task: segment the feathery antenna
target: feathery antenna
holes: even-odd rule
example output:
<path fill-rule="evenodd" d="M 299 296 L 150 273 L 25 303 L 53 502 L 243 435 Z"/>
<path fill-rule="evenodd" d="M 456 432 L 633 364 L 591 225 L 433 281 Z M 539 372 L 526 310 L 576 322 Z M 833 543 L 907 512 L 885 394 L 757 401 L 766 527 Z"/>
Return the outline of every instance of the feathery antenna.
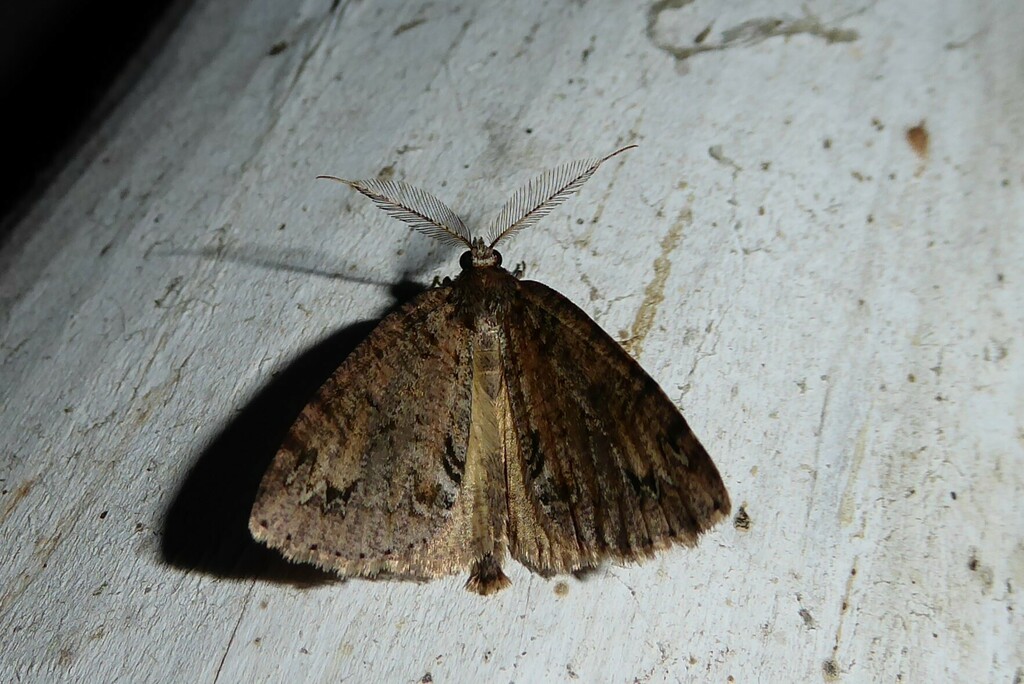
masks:
<path fill-rule="evenodd" d="M 605 161 L 621 153 L 638 146 L 630 145 L 619 149 L 602 158 L 583 159 L 554 168 L 540 175 L 514 193 L 491 224 L 488 234 L 489 245 L 492 249 L 500 242 L 525 229 L 531 227 L 569 197 L 578 191 L 582 184 L 588 180 Z"/>
<path fill-rule="evenodd" d="M 316 178 L 333 180 L 345 184 L 371 199 L 379 207 L 391 216 L 407 224 L 413 229 L 447 243 L 468 247 L 472 246 L 470 233 L 461 218 L 439 199 L 432 194 L 403 182 L 377 179 L 350 180 L 328 175 L 320 175 Z"/>

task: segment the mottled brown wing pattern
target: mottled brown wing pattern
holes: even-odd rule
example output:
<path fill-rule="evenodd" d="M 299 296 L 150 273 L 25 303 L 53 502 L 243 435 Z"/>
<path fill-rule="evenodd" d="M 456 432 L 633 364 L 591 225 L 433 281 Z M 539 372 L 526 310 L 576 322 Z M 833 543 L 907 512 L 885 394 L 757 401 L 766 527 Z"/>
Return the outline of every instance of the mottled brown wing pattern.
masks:
<path fill-rule="evenodd" d="M 263 479 L 251 516 L 250 528 L 255 538 L 281 551 L 288 559 L 312 563 L 346 576 L 385 573 L 416 578 L 426 578 L 455 572 L 471 564 L 470 517 L 473 505 L 462 484 L 471 419 L 472 345 L 465 324 L 456 316 L 449 286 L 425 291 L 406 306 L 385 318 L 363 343 L 357 347 L 302 411 Z"/>
<path fill-rule="evenodd" d="M 512 557 L 542 574 L 562 573 L 594 565 L 606 558 L 640 560 L 673 543 L 693 545 L 699 535 L 730 513 L 730 501 L 717 469 L 673 403 L 643 369 L 585 313 L 560 294 L 538 282 L 522 281 L 504 322 L 506 338 L 504 379 L 507 387 L 506 462 L 510 502 L 509 541 Z"/>

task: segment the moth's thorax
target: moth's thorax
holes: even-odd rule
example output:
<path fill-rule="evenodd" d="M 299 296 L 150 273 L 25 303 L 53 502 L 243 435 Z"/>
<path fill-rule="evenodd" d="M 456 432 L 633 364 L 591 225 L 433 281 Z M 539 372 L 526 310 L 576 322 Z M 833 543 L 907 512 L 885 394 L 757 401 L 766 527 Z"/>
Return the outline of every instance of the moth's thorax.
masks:
<path fill-rule="evenodd" d="M 466 252 L 460 262 L 464 269 L 452 282 L 456 299 L 463 315 L 472 328 L 495 326 L 504 318 L 511 300 L 515 297 L 519 282 L 513 275 L 499 265 L 477 266 L 469 257 L 471 253 Z M 500 254 L 497 261 L 500 265 Z"/>

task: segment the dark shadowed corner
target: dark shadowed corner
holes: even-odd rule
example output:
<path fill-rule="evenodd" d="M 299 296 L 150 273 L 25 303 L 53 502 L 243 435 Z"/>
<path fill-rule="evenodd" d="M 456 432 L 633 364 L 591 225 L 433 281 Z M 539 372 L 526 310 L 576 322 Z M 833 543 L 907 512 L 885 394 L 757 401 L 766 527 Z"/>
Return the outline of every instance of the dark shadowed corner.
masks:
<path fill-rule="evenodd" d="M 0 95 L 4 103 L 5 130 L 17 133 L 5 136 L 4 165 L 0 172 L 0 245 L 5 242 L 16 225 L 23 219 L 51 182 L 72 162 L 104 122 L 117 113 L 119 105 L 136 86 L 193 4 L 195 0 L 157 0 L 142 3 L 122 0 L 92 4 L 73 0 L 49 0 L 36 3 L 11 2 L 0 5 Z"/>
<path fill-rule="evenodd" d="M 248 518 L 260 481 L 293 421 L 314 393 L 380 321 L 374 320 L 347 326 L 303 352 L 286 368 L 273 377 L 252 401 L 239 411 L 196 462 L 178 491 L 166 514 L 161 551 L 165 562 L 176 567 L 228 578 L 254 578 L 306 586 L 333 581 L 336 576 L 308 565 L 291 564 L 279 554 L 252 540 L 248 528 Z M 393 304 L 388 314 L 426 288 L 407 279 L 392 287 Z"/>

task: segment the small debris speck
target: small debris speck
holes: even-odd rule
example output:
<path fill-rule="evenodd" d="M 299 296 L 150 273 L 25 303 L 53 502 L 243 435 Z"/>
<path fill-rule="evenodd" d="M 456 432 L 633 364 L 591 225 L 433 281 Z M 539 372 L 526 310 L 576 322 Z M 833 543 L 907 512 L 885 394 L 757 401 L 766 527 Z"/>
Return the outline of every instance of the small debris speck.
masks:
<path fill-rule="evenodd" d="M 749 530 L 751 525 L 751 519 L 745 508 L 745 506 L 741 505 L 734 519 L 734 528 L 744 531 Z"/>
<path fill-rule="evenodd" d="M 835 660 L 829 659 L 824 661 L 822 667 L 824 676 L 827 681 L 833 681 L 838 679 L 840 674 L 840 670 L 838 665 Z"/>

